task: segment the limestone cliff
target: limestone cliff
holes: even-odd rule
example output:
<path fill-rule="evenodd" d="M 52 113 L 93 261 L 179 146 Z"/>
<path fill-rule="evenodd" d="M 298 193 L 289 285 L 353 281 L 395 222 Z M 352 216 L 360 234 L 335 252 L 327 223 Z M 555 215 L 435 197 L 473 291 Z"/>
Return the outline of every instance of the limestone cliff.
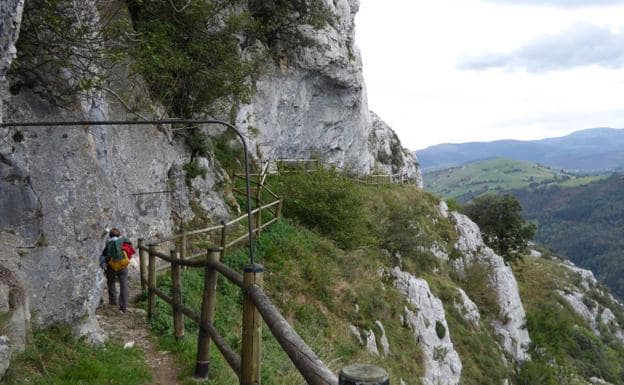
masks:
<path fill-rule="evenodd" d="M 102 278 L 97 262 L 107 227 L 118 226 L 131 239 L 171 234 L 179 224 L 198 218 L 217 221 L 229 215 L 223 189 L 230 181 L 213 156 L 196 159 L 207 172 L 189 182 L 182 167 L 191 159 L 191 151 L 164 126 L 100 126 L 85 127 L 0 128 L 0 291 L 0 312 L 10 312 L 11 334 L 0 337 L 0 369 L 6 366 L 12 351 L 22 349 L 31 324 L 44 327 L 59 322 L 73 324 L 77 333 L 99 343 L 104 338 L 94 316 L 99 300 Z M 395 134 L 368 110 L 359 54 L 353 42 L 353 19 L 359 3 L 352 1 L 326 2 L 335 16 L 331 25 L 320 31 L 310 29 L 306 32 L 323 46 L 297 50 L 279 64 L 271 59 L 257 81 L 251 103 L 241 106 L 235 122 L 243 128 L 257 128 L 253 155 L 259 158 L 322 156 L 333 162 L 364 172 L 404 173 L 418 185 L 422 184 L 417 162 L 402 148 Z M 88 65 L 93 74 L 110 71 L 111 86 L 107 93 L 98 88 L 86 89 L 62 106 L 50 102 L 34 87 L 22 88 L 9 94 L 5 76 L 14 56 L 24 1 L 11 0 L 0 3 L 0 100 L 3 104 L 0 116 L 5 121 L 113 120 L 133 119 L 163 111 L 149 96 L 147 88 L 134 78 L 132 87 L 128 87 L 129 60 L 112 68 L 96 62 Z M 100 18 L 96 0 L 73 3 L 79 14 L 97 30 Z M 141 109 L 130 114 L 120 95 L 129 99 L 139 99 Z M 75 80 L 69 69 L 61 74 L 69 84 Z"/>
<path fill-rule="evenodd" d="M 416 184 L 422 187 L 422 179 L 416 158 L 408 151 L 402 148 L 397 136 L 378 116 L 369 111 L 360 54 L 354 42 L 354 18 L 359 6 L 359 0 L 326 1 L 333 17 L 329 25 L 320 31 L 302 26 L 302 30 L 316 45 L 299 48 L 280 58 L 278 62 L 270 59 L 264 63 L 262 74 L 255 85 L 256 90 L 249 104 L 241 106 L 236 120 L 240 127 L 257 133 L 255 140 L 258 157 L 266 159 L 323 157 L 328 161 L 361 173 L 379 172 L 390 173 L 404 173 Z"/>

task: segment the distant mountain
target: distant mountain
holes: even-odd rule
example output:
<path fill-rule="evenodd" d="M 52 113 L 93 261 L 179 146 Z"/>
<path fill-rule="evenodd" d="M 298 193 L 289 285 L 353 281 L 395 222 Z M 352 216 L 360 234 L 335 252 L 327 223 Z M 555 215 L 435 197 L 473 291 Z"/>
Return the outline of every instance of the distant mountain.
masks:
<path fill-rule="evenodd" d="M 594 172 L 620 170 L 624 169 L 624 129 L 602 128 L 593 128 L 575 132 L 567 136 L 530 141 L 506 140 L 501 140 L 490 142 L 474 142 L 454 144 L 442 144 L 415 151 L 424 171 L 456 166 L 496 157 L 501 157 L 538 163 L 551 167 L 573 172 Z"/>
<path fill-rule="evenodd" d="M 525 189 L 515 190 L 510 192 L 519 199 L 524 210 L 524 217 L 538 223 L 537 242 L 547 245 L 556 251 L 570 257 L 573 262 L 596 273 L 599 279 L 603 280 L 620 298 L 624 297 L 624 174 L 615 174 L 611 177 L 582 186 L 566 188 L 555 186 L 530 190 Z"/>
<path fill-rule="evenodd" d="M 423 177 L 426 190 L 437 194 L 445 198 L 453 198 L 463 203 L 477 196 L 490 192 L 501 192 L 525 188 L 529 190 L 539 189 L 550 186 L 572 187 L 590 183 L 590 182 L 606 178 L 608 176 L 580 176 L 559 170 L 546 167 L 533 163 L 502 158 L 495 158 L 450 168 L 425 172 Z"/>

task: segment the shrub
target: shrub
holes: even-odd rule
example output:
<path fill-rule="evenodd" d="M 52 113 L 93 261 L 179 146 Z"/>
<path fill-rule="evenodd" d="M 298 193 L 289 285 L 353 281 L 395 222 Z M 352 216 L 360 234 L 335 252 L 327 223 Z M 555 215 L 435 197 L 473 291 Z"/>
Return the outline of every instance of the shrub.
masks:
<path fill-rule="evenodd" d="M 275 187 L 276 193 L 282 196 L 284 200 L 284 215 L 295 219 L 301 223 L 335 240 L 340 247 L 347 248 L 353 248 L 371 243 L 375 240 L 369 233 L 369 221 L 363 207 L 364 202 L 361 192 L 360 187 L 349 181 L 341 178 L 335 171 L 320 169 L 312 173 L 296 173 L 278 178 L 270 184 Z"/>
<path fill-rule="evenodd" d="M 205 176 L 207 172 L 206 168 L 205 168 L 198 163 L 197 160 L 192 160 L 184 165 L 183 168 L 188 178 L 191 179 L 195 178 L 199 176 Z"/>
<path fill-rule="evenodd" d="M 444 325 L 438 320 L 436 320 L 435 328 L 437 336 L 440 338 L 438 339 L 442 339 L 445 337 L 446 333 L 446 329 Z"/>

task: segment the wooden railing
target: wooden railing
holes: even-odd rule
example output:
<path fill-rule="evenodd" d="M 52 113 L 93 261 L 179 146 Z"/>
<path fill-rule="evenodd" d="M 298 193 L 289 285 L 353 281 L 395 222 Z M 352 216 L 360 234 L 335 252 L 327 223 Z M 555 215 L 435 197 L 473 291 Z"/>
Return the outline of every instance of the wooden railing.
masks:
<path fill-rule="evenodd" d="M 270 165 L 266 163 L 259 174 L 250 174 L 258 180 L 252 180 L 256 206 L 251 212 L 251 217 L 245 214 L 228 222 L 198 230 L 186 231 L 168 238 L 152 241 L 146 247 L 144 239 L 139 239 L 139 252 L 141 285 L 148 295 L 147 318 L 152 319 L 155 313 L 157 297 L 172 306 L 174 333 L 177 340 L 185 335 L 184 316 L 196 323 L 199 328 L 194 376 L 201 379 L 209 378 L 210 341 L 212 341 L 242 385 L 259 385 L 261 381 L 261 341 L 262 321 L 264 321 L 273 335 L 305 381 L 312 385 L 336 385 L 341 384 L 352 385 L 364 383 L 383 385 L 389 384 L 388 376 L 383 369 L 366 365 L 353 365 L 340 371 L 340 380 L 307 345 L 276 308 L 263 289 L 264 266 L 257 264 L 246 264 L 242 275 L 221 262 L 226 250 L 247 241 L 247 234 L 239 235 L 229 230 L 236 228 L 238 223 L 244 220 L 253 221 L 253 231 L 257 234 L 280 218 L 283 200 L 265 185 Z M 219 273 L 243 291 L 242 322 L 242 339 L 240 352 L 236 352 L 219 333 L 214 325 L 214 318 Z M 204 283 L 201 308 L 199 313 L 183 304 L 181 267 L 204 269 Z M 171 273 L 171 293 L 165 293 L 156 286 L 158 271 L 168 267 Z M 214 244 L 196 254 L 193 237 L 201 237 L 201 242 Z M 371 368 L 380 369 L 382 374 L 377 382 L 370 382 Z M 236 188 L 236 181 L 245 176 L 233 174 L 234 193 L 245 194 L 244 190 Z M 158 250 L 165 242 L 174 245 L 168 255 Z M 263 196 L 274 200 L 263 204 Z M 263 213 L 271 219 L 263 223 Z M 360 373 L 361 377 L 353 376 L 353 372 Z M 165 264 L 159 266 L 157 260 Z"/>
<path fill-rule="evenodd" d="M 263 289 L 263 266 L 258 264 L 247 264 L 242 275 L 220 262 L 222 248 L 209 248 L 203 259 L 197 260 L 181 259 L 178 251 L 172 249 L 169 255 L 157 251 L 154 244 L 147 247 L 140 245 L 139 250 L 140 259 L 148 259 L 148 320 L 154 316 L 156 299 L 158 297 L 172 306 L 175 338 L 184 337 L 184 315 L 198 324 L 199 329 L 195 377 L 208 378 L 210 341 L 211 339 L 230 367 L 244 385 L 260 384 L 260 370 L 261 324 L 263 320 L 306 382 L 313 385 L 338 385 L 338 379 L 306 344 L 275 307 Z M 240 354 L 231 348 L 213 325 L 217 289 L 218 273 L 243 290 L 244 295 L 242 317 L 242 343 Z M 205 272 L 204 286 L 201 310 L 198 314 L 183 303 L 181 287 L 181 266 L 189 268 L 203 268 Z M 156 287 L 156 258 L 168 262 L 171 269 L 172 288 L 170 295 Z"/>
<path fill-rule="evenodd" d="M 253 218 L 249 219 L 247 213 L 227 222 L 223 221 L 219 224 L 200 229 L 185 231 L 170 237 L 149 241 L 149 244 L 158 245 L 165 250 L 172 245 L 179 251 L 181 259 L 194 259 L 204 255 L 204 251 L 199 250 L 195 245 L 205 243 L 221 248 L 221 257 L 225 256 L 226 250 L 242 245 L 248 241 L 247 233 L 241 233 L 242 226 L 237 225 L 244 220 L 253 220 L 253 233 L 258 236 L 263 230 L 277 221 L 281 216 L 283 200 L 266 185 L 266 168 L 263 168 L 263 172 L 259 174 L 251 174 L 259 180 L 250 180 L 253 186 L 252 191 L 256 207 L 250 212 Z M 140 265 L 142 288 L 147 290 L 146 271 L 146 266 L 144 262 Z M 245 195 L 245 189 L 233 187 L 233 194 Z M 244 180 L 244 176 L 233 174 L 234 187 L 237 180 Z M 157 266 L 157 272 L 168 268 L 167 264 L 161 263 Z M 261 199 L 268 196 L 271 201 L 266 203 Z M 146 242 L 139 240 L 139 246 Z M 263 223 L 263 218 L 268 220 Z"/>
<path fill-rule="evenodd" d="M 331 169 L 332 168 L 337 170 L 342 178 L 350 180 L 356 183 L 377 186 L 393 184 L 409 184 L 411 180 L 406 172 L 391 174 L 360 174 L 349 169 L 338 166 L 332 163 L 316 159 L 292 159 L 283 158 L 272 161 L 268 161 L 267 169 L 279 174 L 287 174 L 303 172 L 313 172 L 321 168 Z"/>

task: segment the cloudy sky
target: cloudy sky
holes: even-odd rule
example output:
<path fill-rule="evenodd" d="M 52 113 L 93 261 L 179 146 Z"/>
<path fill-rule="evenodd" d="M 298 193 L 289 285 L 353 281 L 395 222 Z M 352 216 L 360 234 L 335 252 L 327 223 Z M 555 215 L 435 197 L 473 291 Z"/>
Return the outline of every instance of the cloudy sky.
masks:
<path fill-rule="evenodd" d="M 356 38 L 362 54 L 370 108 L 377 113 L 397 131 L 405 147 L 419 149 L 438 143 L 493 140 L 506 138 L 533 139 L 563 135 L 581 129 L 593 127 L 624 127 L 624 0 L 383 0 L 361 0 L 360 12 L 356 18 Z"/>

